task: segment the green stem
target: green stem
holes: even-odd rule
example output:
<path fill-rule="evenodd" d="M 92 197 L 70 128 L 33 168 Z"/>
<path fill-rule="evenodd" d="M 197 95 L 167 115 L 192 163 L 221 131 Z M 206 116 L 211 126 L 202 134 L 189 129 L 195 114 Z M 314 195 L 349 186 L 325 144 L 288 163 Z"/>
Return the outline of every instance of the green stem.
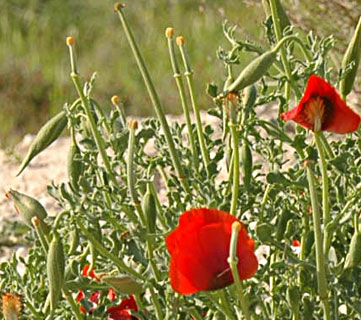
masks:
<path fill-rule="evenodd" d="M 167 120 L 163 109 L 149 73 L 145 65 L 144 60 L 135 41 L 132 33 L 129 27 L 128 23 L 122 10 L 122 5 L 119 5 L 115 8 L 117 12 L 126 35 L 128 41 L 131 48 L 137 64 L 144 81 L 153 105 L 164 132 L 165 137 L 168 145 L 169 151 L 173 165 L 178 177 L 183 185 L 184 189 L 189 193 L 190 191 L 188 183 L 183 171 L 174 143 Z"/>
<path fill-rule="evenodd" d="M 63 216 L 70 213 L 68 210 L 64 210 L 62 211 L 57 215 L 53 224 L 53 229 L 56 230 L 59 228 L 59 225 L 62 220 L 63 222 Z"/>
<path fill-rule="evenodd" d="M 279 43 L 282 38 L 282 32 L 280 23 L 280 19 L 279 19 L 275 0 L 270 0 L 269 2 L 270 4 L 274 29 L 277 41 Z M 281 58 L 284 69 L 289 82 L 292 83 L 294 82 L 293 79 L 291 70 L 287 57 L 285 49 L 281 46 Z M 300 93 L 298 87 L 294 86 L 296 90 L 296 96 L 300 95 Z"/>
<path fill-rule="evenodd" d="M 335 158 L 335 155 L 332 149 L 322 131 L 321 130 L 318 134 L 328 158 L 332 159 Z"/>
<path fill-rule="evenodd" d="M 326 275 L 325 266 L 325 262 L 323 250 L 322 235 L 320 213 L 319 215 L 318 204 L 315 177 L 313 172 L 310 166 L 310 162 L 306 160 L 305 164 L 307 172 L 307 177 L 309 185 L 309 189 L 311 200 L 313 221 L 316 246 L 316 261 L 317 277 L 319 296 L 323 306 L 324 316 L 324 320 L 330 320 L 330 310 L 328 298 L 327 280 Z"/>
<path fill-rule="evenodd" d="M 243 289 L 241 281 L 239 276 L 238 269 L 238 263 L 239 261 L 237 255 L 237 250 L 238 238 L 239 232 L 243 226 L 238 222 L 234 222 L 232 226 L 232 230 L 229 255 L 228 262 L 230 266 L 237 291 L 238 296 L 241 306 L 242 311 L 246 319 L 249 320 L 251 319 L 248 308 L 248 303 L 246 298 L 243 293 Z"/>
<path fill-rule="evenodd" d="M 201 151 L 202 157 L 204 164 L 206 170 L 209 176 L 209 171 L 208 169 L 210 157 L 207 149 L 203 131 L 202 125 L 199 108 L 196 97 L 194 87 L 193 76 L 193 72 L 191 68 L 187 53 L 184 44 L 180 44 L 179 47 L 185 69 L 185 73 L 184 74 L 186 78 L 189 92 L 191 100 L 193 111 L 196 119 L 196 123 L 197 133 Z"/>
<path fill-rule="evenodd" d="M 134 152 L 135 136 L 135 132 L 137 125 L 136 119 L 130 122 L 129 133 L 128 150 L 127 169 L 127 173 L 128 187 L 133 204 L 137 211 L 140 219 L 143 226 L 146 226 L 146 221 L 145 216 L 138 198 L 138 194 L 135 187 L 134 161 Z"/>
<path fill-rule="evenodd" d="M 100 153 L 108 174 L 110 179 L 115 186 L 118 184 L 110 164 L 105 148 L 105 143 L 100 134 L 93 116 L 91 112 L 89 102 L 87 98 L 85 97 L 81 87 L 79 79 L 78 74 L 72 72 L 71 77 L 78 93 L 79 97 L 80 97 L 91 128 L 91 131 L 98 149 Z"/>
<path fill-rule="evenodd" d="M 234 215 L 235 215 L 237 204 L 239 189 L 239 176 L 240 172 L 239 167 L 239 145 L 237 128 L 236 117 L 236 112 L 235 107 L 231 101 L 231 123 L 230 125 L 231 129 L 231 133 L 233 141 L 232 160 L 233 179 L 232 196 L 230 213 Z"/>
<path fill-rule="evenodd" d="M 122 271 L 128 272 L 128 273 L 132 275 L 138 279 L 145 281 L 146 279 L 147 278 L 137 272 L 134 268 L 130 267 L 129 267 L 120 259 L 107 250 L 93 235 L 83 224 L 78 221 L 77 225 L 81 231 L 90 243 L 92 243 L 99 253 L 103 256 L 109 259 Z"/>
<path fill-rule="evenodd" d="M 318 150 L 322 175 L 322 197 L 323 219 L 323 223 L 326 227 L 330 220 L 330 216 L 329 197 L 328 193 L 329 191 L 328 181 L 327 168 L 327 164 L 326 162 L 324 149 L 318 132 L 314 132 L 314 137 L 316 145 Z M 326 233 L 324 238 L 326 239 L 328 238 L 327 233 L 327 228 L 324 229 Z M 325 255 L 327 255 L 327 253 L 325 250 Z"/>
<path fill-rule="evenodd" d="M 190 115 L 189 107 L 186 100 L 185 91 L 184 85 L 182 80 L 182 76 L 179 70 L 179 68 L 175 53 L 173 36 L 168 37 L 168 43 L 169 53 L 170 57 L 175 80 L 176 82 L 180 97 L 184 115 L 185 117 L 186 123 L 188 130 L 188 137 L 191 148 L 193 161 L 193 165 L 196 172 L 198 172 L 198 166 L 199 168 L 198 159 L 198 153 L 195 142 L 195 138 L 193 134 L 192 125 Z"/>
<path fill-rule="evenodd" d="M 221 289 L 218 293 L 220 300 L 220 304 L 223 308 L 224 311 L 226 311 L 227 318 L 234 319 L 233 313 L 231 307 L 227 298 L 225 289 Z"/>
<path fill-rule="evenodd" d="M 148 287 L 155 310 L 157 320 L 162 320 L 163 318 L 162 308 L 161 307 L 157 294 L 156 294 L 152 285 L 149 285 Z"/>

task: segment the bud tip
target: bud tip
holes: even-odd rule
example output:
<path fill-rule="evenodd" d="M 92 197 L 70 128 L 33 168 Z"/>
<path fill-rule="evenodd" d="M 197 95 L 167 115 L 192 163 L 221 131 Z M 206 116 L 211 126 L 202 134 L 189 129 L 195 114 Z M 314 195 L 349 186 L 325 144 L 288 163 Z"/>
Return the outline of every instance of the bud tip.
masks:
<path fill-rule="evenodd" d="M 241 230 L 242 226 L 240 222 L 236 221 L 234 223 L 233 221 L 232 227 L 232 231 L 235 232 L 239 232 Z"/>
<path fill-rule="evenodd" d="M 179 36 L 176 38 L 176 42 L 178 46 L 181 46 L 185 44 L 185 40 L 183 36 Z"/>
<path fill-rule="evenodd" d="M 174 29 L 170 27 L 169 27 L 167 28 L 166 29 L 165 34 L 167 38 L 171 38 L 172 37 L 174 33 Z"/>
<path fill-rule="evenodd" d="M 115 105 L 118 103 L 119 99 L 120 98 L 116 95 L 114 95 L 113 97 L 112 95 L 111 102 Z"/>
<path fill-rule="evenodd" d="M 66 38 L 66 42 L 68 46 L 72 46 L 74 44 L 75 40 L 75 38 L 71 36 L 70 36 Z"/>
<path fill-rule="evenodd" d="M 131 122 L 130 120 L 129 128 L 132 129 L 137 129 L 138 127 L 138 121 L 136 120 L 132 120 Z"/>
<path fill-rule="evenodd" d="M 126 4 L 117 2 L 114 4 L 114 10 L 115 12 L 119 11 L 126 6 L 124 5 Z"/>

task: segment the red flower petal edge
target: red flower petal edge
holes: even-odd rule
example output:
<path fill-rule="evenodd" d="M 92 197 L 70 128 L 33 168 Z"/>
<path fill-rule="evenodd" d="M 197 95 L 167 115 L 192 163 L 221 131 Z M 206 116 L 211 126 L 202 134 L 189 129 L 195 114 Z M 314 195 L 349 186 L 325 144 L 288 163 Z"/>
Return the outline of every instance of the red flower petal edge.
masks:
<path fill-rule="evenodd" d="M 360 122 L 360 116 L 351 109 L 341 98 L 333 86 L 330 85 L 327 81 L 320 77 L 315 75 L 311 75 L 308 80 L 305 92 L 302 98 L 297 106 L 289 111 L 281 114 L 281 118 L 286 121 L 292 120 L 304 127 L 316 131 L 326 131 L 343 134 L 355 131 L 358 129 Z"/>
<path fill-rule="evenodd" d="M 234 282 L 228 262 L 232 223 L 239 220 L 235 217 L 227 212 L 215 209 L 202 208 L 198 209 L 192 209 L 183 213 L 180 218 L 178 227 L 169 234 L 166 238 L 166 246 L 171 256 L 169 274 L 170 278 L 170 282 L 174 290 L 185 295 L 207 290 L 215 290 L 228 286 Z M 238 261 L 238 270 L 241 279 L 245 279 L 254 275 L 258 268 L 258 262 L 254 252 L 254 241 L 249 237 L 245 228 L 241 222 L 242 227 L 239 234 L 237 250 Z"/>
<path fill-rule="evenodd" d="M 129 298 L 124 298 L 118 306 L 113 306 L 108 308 L 106 312 L 109 314 L 108 320 L 137 320 L 137 318 L 133 316 L 131 316 L 131 310 L 138 311 L 138 307 L 135 300 L 133 295 L 130 295 Z"/>

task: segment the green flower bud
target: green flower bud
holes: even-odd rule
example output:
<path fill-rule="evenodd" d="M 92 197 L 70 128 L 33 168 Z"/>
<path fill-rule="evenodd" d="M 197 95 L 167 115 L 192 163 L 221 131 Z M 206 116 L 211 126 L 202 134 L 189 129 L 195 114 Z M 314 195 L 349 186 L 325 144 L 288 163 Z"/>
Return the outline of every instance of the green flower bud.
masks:
<path fill-rule="evenodd" d="M 59 235 L 56 233 L 54 233 L 53 238 L 50 244 L 48 253 L 47 258 L 47 274 L 49 282 L 50 302 L 50 309 L 54 311 L 61 296 L 61 291 L 63 287 L 64 283 L 65 265 L 65 260 L 63 248 Z"/>
<path fill-rule="evenodd" d="M 249 110 L 250 109 L 254 106 L 257 96 L 257 91 L 255 86 L 253 85 L 249 85 L 251 86 L 246 87 L 243 92 L 243 96 L 242 100 L 243 102 L 244 108 Z"/>
<path fill-rule="evenodd" d="M 286 228 L 287 227 L 287 223 L 290 219 L 292 216 L 292 214 L 287 210 L 283 210 L 281 214 L 278 219 L 276 234 L 276 239 L 277 241 L 281 241 L 284 237 Z"/>
<path fill-rule="evenodd" d="M 142 204 L 142 208 L 145 215 L 148 228 L 148 229 L 150 233 L 154 233 L 155 231 L 157 215 L 157 212 L 155 198 L 152 192 L 151 191 L 150 185 L 148 182 L 147 189 L 147 190 L 144 196 Z"/>
<path fill-rule="evenodd" d="M 44 207 L 35 199 L 27 195 L 21 193 L 17 191 L 11 189 L 7 194 L 13 201 L 18 211 L 24 220 L 24 221 L 29 227 L 33 227 L 32 218 L 36 216 L 39 220 L 40 226 L 42 228 L 43 232 L 47 234 L 49 231 L 49 226 L 43 221 L 47 217 L 47 213 Z"/>
<path fill-rule="evenodd" d="M 101 281 L 109 285 L 121 293 L 126 294 L 139 294 L 143 292 L 144 290 L 143 286 L 128 276 L 105 276 L 101 278 Z"/>
<path fill-rule="evenodd" d="M 235 81 L 229 86 L 228 91 L 229 92 L 235 91 L 239 91 L 254 83 L 267 73 L 268 70 L 272 65 L 275 61 L 277 56 L 277 50 L 271 50 L 264 53 L 255 59 L 250 63 L 248 65 L 241 73 Z"/>
<path fill-rule="evenodd" d="M 245 140 L 241 151 L 242 170 L 243 174 L 243 182 L 246 189 L 249 189 L 251 183 L 253 167 L 253 162 L 252 153 L 247 140 Z"/>
<path fill-rule="evenodd" d="M 33 158 L 45 149 L 60 136 L 67 124 L 67 119 L 66 115 L 64 111 L 62 111 L 49 120 L 39 131 L 31 145 L 26 156 L 23 161 L 17 174 L 17 176 L 24 170 Z"/>
<path fill-rule="evenodd" d="M 346 258 L 344 266 L 344 270 L 351 268 L 356 267 L 361 264 L 361 232 L 356 232 L 353 236 L 350 243 L 350 247 L 347 255 Z"/>
<path fill-rule="evenodd" d="M 76 189 L 80 188 L 79 187 L 79 179 L 83 170 L 83 164 L 81 160 L 80 161 L 81 154 L 80 150 L 76 143 L 72 141 L 68 154 L 68 161 L 67 165 L 68 175 L 69 180 Z"/>
<path fill-rule="evenodd" d="M 341 95 L 345 97 L 351 92 L 356 76 L 360 60 L 361 54 L 361 16 L 356 27 L 354 34 L 344 55 L 342 63 L 342 68 L 345 69 L 350 62 L 354 62 L 354 65 L 351 71 L 346 75 L 344 79 L 341 80 L 340 85 L 340 89 Z"/>

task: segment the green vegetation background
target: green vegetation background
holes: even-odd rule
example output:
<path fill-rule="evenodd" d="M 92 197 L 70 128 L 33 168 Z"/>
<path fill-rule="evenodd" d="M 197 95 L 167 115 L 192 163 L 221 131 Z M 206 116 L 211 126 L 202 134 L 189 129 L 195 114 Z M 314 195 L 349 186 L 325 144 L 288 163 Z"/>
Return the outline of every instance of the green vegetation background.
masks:
<path fill-rule="evenodd" d="M 65 42 L 66 36 L 71 35 L 75 37 L 79 68 L 82 77 L 87 80 L 95 70 L 98 76 L 94 95 L 105 108 L 110 108 L 110 97 L 115 94 L 121 97 L 128 115 L 152 115 L 153 111 L 117 17 L 112 11 L 113 1 L 67 0 L 2 0 L 0 7 L 0 147 L 13 146 L 25 133 L 35 133 L 48 118 L 59 110 L 65 102 L 71 102 L 75 97 L 75 91 L 69 76 L 70 68 L 67 48 Z M 180 113 L 180 106 L 176 89 L 172 77 L 164 33 L 166 27 L 173 26 L 177 35 L 184 35 L 194 71 L 201 107 L 206 109 L 212 102 L 204 94 L 206 83 L 214 81 L 221 84 L 225 76 L 223 65 L 217 59 L 216 52 L 219 46 L 227 46 L 222 33 L 222 22 L 227 18 L 230 22 L 238 25 L 238 38 L 263 42 L 263 30 L 260 26 L 265 18 L 261 0 L 246 1 L 237 0 L 134 0 L 128 2 L 126 13 L 129 17 L 133 31 L 143 53 L 166 109 L 167 113 Z M 301 0 L 284 0 L 283 4 L 291 20 L 297 28 L 307 30 L 311 29 L 320 36 L 334 34 L 339 41 L 335 55 L 344 51 L 361 11 L 361 2 L 357 0 Z"/>

